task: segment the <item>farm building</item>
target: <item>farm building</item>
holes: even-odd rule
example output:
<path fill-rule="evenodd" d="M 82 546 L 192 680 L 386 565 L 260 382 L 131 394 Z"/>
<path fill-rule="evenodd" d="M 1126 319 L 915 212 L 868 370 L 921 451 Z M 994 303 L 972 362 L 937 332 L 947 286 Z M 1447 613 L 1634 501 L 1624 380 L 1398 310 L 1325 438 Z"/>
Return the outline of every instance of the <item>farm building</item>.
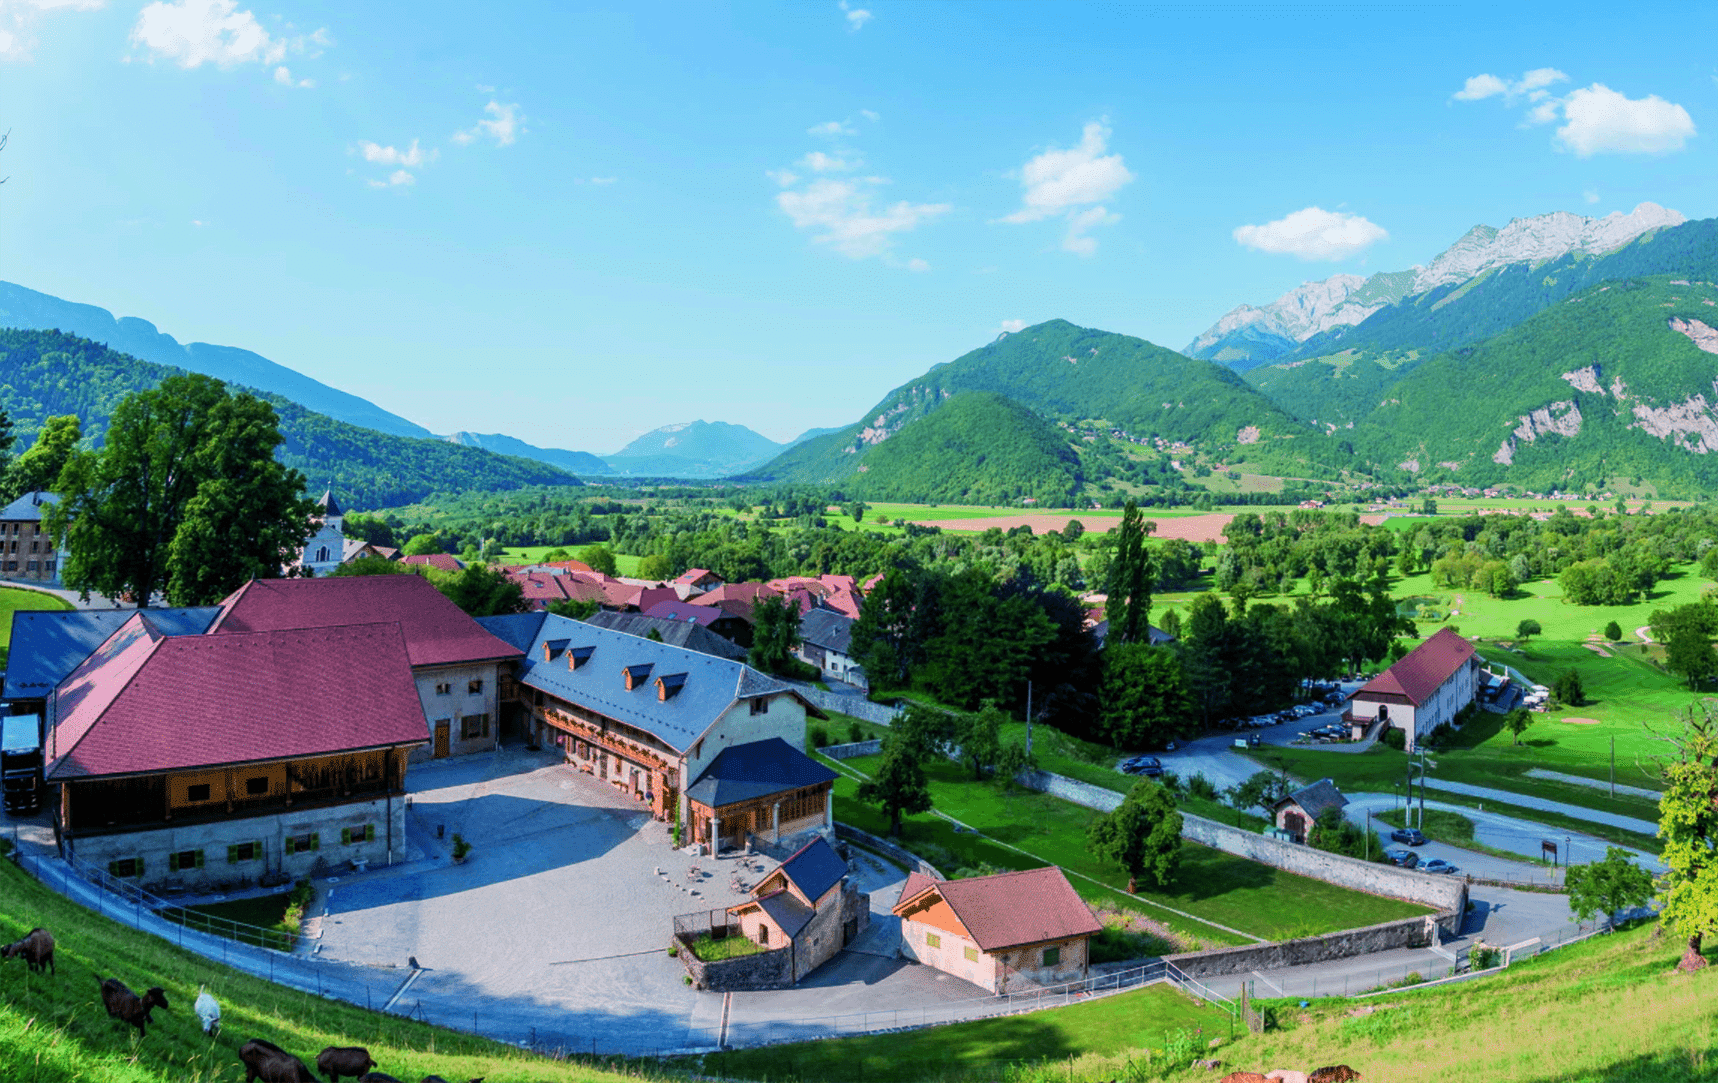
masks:
<path fill-rule="evenodd" d="M 567 761 L 646 804 L 658 820 L 683 823 L 688 841 L 718 849 L 740 847 L 753 840 L 773 846 L 832 829 L 830 796 L 836 774 L 804 754 L 806 716 L 826 717 L 789 685 L 736 662 L 544 612 L 481 618 L 478 622 L 524 653 L 508 696 L 533 740 L 562 749 Z"/>
<path fill-rule="evenodd" d="M 963 979 L 997 995 L 1082 979 L 1089 974 L 1089 938 L 1103 928 L 1058 867 L 1052 867 L 940 882 L 915 871 L 908 876 L 892 912 L 901 919 L 901 955 Z"/>
<path fill-rule="evenodd" d="M 1455 715 L 1474 701 L 1482 668 L 1471 643 L 1447 627 L 1440 629 L 1416 648 L 1354 693 L 1342 718 L 1359 732 L 1381 719 L 1404 732 L 1409 753 L 1416 749 L 1419 739 L 1441 724 L 1453 722 Z"/>
<path fill-rule="evenodd" d="M 816 836 L 751 889 L 751 900 L 728 908 L 742 935 L 765 947 L 791 949 L 791 980 L 796 983 L 847 946 L 869 922 L 869 896 L 855 890 L 847 880 L 848 867 L 825 837 Z"/>
<path fill-rule="evenodd" d="M 1273 818 L 1277 828 L 1288 833 L 1295 843 L 1306 843 L 1311 827 L 1324 812 L 1332 808 L 1340 810 L 1349 803 L 1337 789 L 1331 779 L 1326 778 L 1287 794 L 1273 805 Z"/>
<path fill-rule="evenodd" d="M 65 677 L 47 699 L 45 780 L 58 789 L 56 830 L 66 851 L 119 877 L 137 879 L 162 889 L 208 889 L 257 882 L 287 882 L 340 862 L 388 862 L 404 843 L 403 795 L 407 756 L 428 738 L 401 628 L 394 622 L 217 634 L 168 635 L 150 610 L 136 611 Z"/>

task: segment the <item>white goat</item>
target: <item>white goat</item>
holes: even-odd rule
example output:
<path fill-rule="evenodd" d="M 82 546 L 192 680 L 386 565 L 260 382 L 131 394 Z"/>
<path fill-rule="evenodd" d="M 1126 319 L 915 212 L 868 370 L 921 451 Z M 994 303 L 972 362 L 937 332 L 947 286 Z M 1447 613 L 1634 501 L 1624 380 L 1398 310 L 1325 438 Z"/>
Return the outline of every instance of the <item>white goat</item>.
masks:
<path fill-rule="evenodd" d="M 221 1011 L 220 1006 L 213 996 L 206 992 L 204 987 L 200 986 L 198 996 L 194 1004 L 194 1010 L 201 1022 L 204 1033 L 214 1036 L 218 1034 Z"/>

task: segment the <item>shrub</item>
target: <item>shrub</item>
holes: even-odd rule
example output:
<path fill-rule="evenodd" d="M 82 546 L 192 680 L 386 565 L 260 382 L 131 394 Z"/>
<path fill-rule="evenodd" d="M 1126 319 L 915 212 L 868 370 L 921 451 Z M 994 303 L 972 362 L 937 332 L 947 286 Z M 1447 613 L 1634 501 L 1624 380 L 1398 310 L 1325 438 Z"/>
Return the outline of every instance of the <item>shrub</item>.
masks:
<path fill-rule="evenodd" d="M 1218 791 L 1214 784 L 1202 773 L 1196 773 L 1187 781 L 1187 789 L 1190 795 L 1197 798 L 1215 801 L 1218 797 Z"/>
<path fill-rule="evenodd" d="M 1606 639 L 1612 642 L 1619 642 L 1623 637 L 1622 629 L 1617 621 L 1613 620 L 1606 625 L 1603 633 Z"/>
<path fill-rule="evenodd" d="M 1578 671 L 1572 668 L 1556 678 L 1552 686 L 1552 694 L 1560 702 L 1570 706 L 1582 706 L 1585 702 L 1583 683 Z"/>
<path fill-rule="evenodd" d="M 1489 969 L 1498 965 L 1501 961 L 1501 950 L 1495 947 L 1480 944 L 1476 944 L 1470 952 L 1469 958 L 1470 969 L 1475 971 Z"/>
<path fill-rule="evenodd" d="M 455 833 L 452 837 L 452 855 L 456 861 L 464 859 L 474 847 L 459 833 Z"/>
<path fill-rule="evenodd" d="M 864 731 L 863 727 L 856 720 L 849 725 L 847 736 L 849 743 L 858 743 L 865 740 Z"/>
<path fill-rule="evenodd" d="M 830 742 L 827 730 L 823 725 L 815 725 L 810 728 L 809 734 L 812 746 L 819 749 L 828 746 Z"/>
<path fill-rule="evenodd" d="M 1392 726 L 1385 730 L 1381 738 L 1382 742 L 1391 749 L 1398 751 L 1405 751 L 1406 739 L 1404 731 Z"/>

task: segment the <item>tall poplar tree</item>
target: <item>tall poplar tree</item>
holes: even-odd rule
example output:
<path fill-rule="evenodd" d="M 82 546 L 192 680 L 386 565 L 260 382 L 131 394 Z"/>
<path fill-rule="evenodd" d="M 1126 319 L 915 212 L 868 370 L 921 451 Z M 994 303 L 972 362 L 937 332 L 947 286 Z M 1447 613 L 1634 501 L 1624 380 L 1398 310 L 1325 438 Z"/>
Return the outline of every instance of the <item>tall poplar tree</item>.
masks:
<path fill-rule="evenodd" d="M 1108 641 L 1123 643 L 1142 642 L 1148 640 L 1152 587 L 1156 572 L 1155 561 L 1145 545 L 1145 538 L 1156 525 L 1145 522 L 1135 502 L 1130 500 L 1126 503 L 1118 534 L 1115 554 L 1108 571 L 1106 614 L 1109 624 Z"/>

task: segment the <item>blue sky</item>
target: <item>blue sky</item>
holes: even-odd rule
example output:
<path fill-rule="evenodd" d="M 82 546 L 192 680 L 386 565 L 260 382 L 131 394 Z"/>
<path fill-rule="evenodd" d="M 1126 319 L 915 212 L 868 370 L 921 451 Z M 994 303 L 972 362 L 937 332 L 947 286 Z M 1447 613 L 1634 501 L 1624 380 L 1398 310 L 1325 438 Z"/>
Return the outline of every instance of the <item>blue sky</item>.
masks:
<path fill-rule="evenodd" d="M 1198 6 L 863 1 L 778 4 L 339 4 L 289 0 L 0 0 L 0 176 L 0 279 L 149 320 L 177 338 L 244 346 L 440 431 L 506 432 L 538 444 L 607 453 L 655 426 L 700 418 L 744 423 L 775 439 L 853 421 L 889 389 L 1018 325 L 1058 317 L 1179 348 L 1237 303 L 1265 303 L 1305 280 L 1424 264 L 1473 225 L 1562 210 L 1600 216 L 1650 199 L 1697 219 L 1717 214 L 1718 5 Z"/>

